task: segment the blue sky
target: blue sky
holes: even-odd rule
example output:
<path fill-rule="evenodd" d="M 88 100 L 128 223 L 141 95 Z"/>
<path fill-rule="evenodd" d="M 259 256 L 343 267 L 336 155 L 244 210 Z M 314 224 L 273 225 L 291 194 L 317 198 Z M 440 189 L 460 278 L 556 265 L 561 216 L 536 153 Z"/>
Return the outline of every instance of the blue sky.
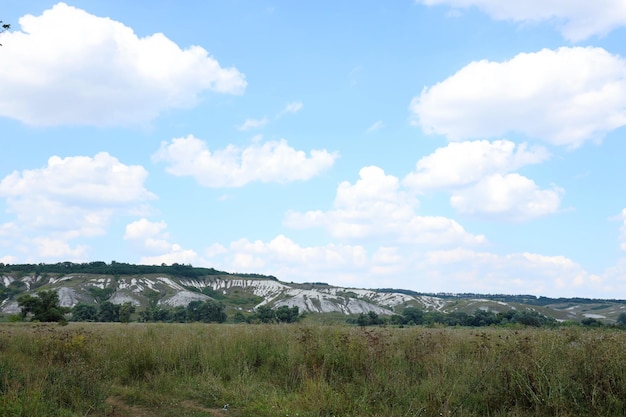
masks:
<path fill-rule="evenodd" d="M 12 28 L 0 36 L 0 262 L 11 263 L 103 260 L 146 264 L 183 263 L 229 271 L 271 274 L 286 282 L 324 281 L 336 285 L 371 288 L 392 287 L 431 292 L 527 293 L 536 295 L 626 298 L 626 198 L 622 191 L 626 170 L 626 3 L 622 0 L 588 2 L 473 0 L 325 1 L 199 1 L 195 2 L 151 1 L 70 2 L 5 0 L 0 18 Z"/>

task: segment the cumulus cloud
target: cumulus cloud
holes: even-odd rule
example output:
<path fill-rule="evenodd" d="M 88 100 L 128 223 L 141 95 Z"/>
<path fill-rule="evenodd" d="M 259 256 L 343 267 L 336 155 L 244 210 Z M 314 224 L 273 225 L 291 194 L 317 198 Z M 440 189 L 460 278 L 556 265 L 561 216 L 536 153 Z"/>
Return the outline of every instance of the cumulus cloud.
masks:
<path fill-rule="evenodd" d="M 556 187 L 552 189 L 541 189 L 531 180 L 516 173 L 503 175 L 495 174 L 484 178 L 474 185 L 454 192 L 450 199 L 451 205 L 461 213 L 484 215 L 496 217 L 501 217 L 515 221 L 523 221 L 557 212 L 559 208 L 563 190 Z"/>
<path fill-rule="evenodd" d="M 26 230 L 54 233 L 67 239 L 82 236 L 91 236 L 103 234 L 111 217 L 115 215 L 127 215 L 142 210 L 146 202 L 157 197 L 143 186 L 148 174 L 142 166 L 126 165 L 107 153 L 97 153 L 94 157 L 82 156 L 61 158 L 57 156 L 51 157 L 44 168 L 13 172 L 0 181 L 0 197 L 7 198 L 7 211 L 16 215 L 15 226 Z"/>
<path fill-rule="evenodd" d="M 484 236 L 470 234 L 454 220 L 439 216 L 419 216 L 415 212 L 419 202 L 408 193 L 400 188 L 399 178 L 385 174 L 380 167 L 370 166 L 361 169 L 359 173 L 360 178 L 354 185 L 344 181 L 338 186 L 333 209 L 328 211 L 288 212 L 285 217 L 284 224 L 293 228 L 324 227 L 334 238 L 351 240 L 374 239 L 383 241 L 433 245 L 433 246 L 455 244 L 479 244 L 485 241 Z"/>
<path fill-rule="evenodd" d="M 360 245 L 338 244 L 331 243 L 317 246 L 304 246 L 281 234 L 268 241 L 241 239 L 232 242 L 226 246 L 215 244 L 206 249 L 205 254 L 209 259 L 210 264 L 220 269 L 231 271 L 260 273 L 273 275 L 284 281 L 319 281 L 332 272 L 334 285 L 354 285 L 358 282 L 362 283 L 363 273 L 368 267 L 368 258 L 366 249 Z"/>
<path fill-rule="evenodd" d="M 610 288 L 617 285 L 623 286 L 617 280 L 589 273 L 577 263 L 563 255 L 546 255 L 529 252 L 501 254 L 471 249 L 463 246 L 423 251 L 409 245 L 377 246 L 370 250 L 361 245 L 339 244 L 332 243 L 314 246 L 304 246 L 281 234 L 268 241 L 241 239 L 227 245 L 215 244 L 205 250 L 209 265 L 223 270 L 262 273 L 277 276 L 280 280 L 301 282 L 326 281 L 325 276 L 332 272 L 332 285 L 366 288 L 417 288 L 425 292 L 462 292 L 520 294 L 529 294 L 553 296 L 571 296 L 585 292 L 606 297 Z"/>
<path fill-rule="evenodd" d="M 488 252 L 480 252 L 464 248 L 457 248 L 448 250 L 430 251 L 418 265 L 437 285 L 459 291 L 458 288 L 470 288 L 472 292 L 484 293 L 529 294 L 555 296 L 567 296 L 579 294 L 585 289 L 594 290 L 602 277 L 588 273 L 580 265 L 568 258 L 560 255 L 552 256 L 526 252 L 501 255 Z"/>
<path fill-rule="evenodd" d="M 145 218 L 127 224 L 124 239 L 134 243 L 140 252 L 144 254 L 140 259 L 140 263 L 146 265 L 156 265 L 177 263 L 186 264 L 196 263 L 199 259 L 198 254 L 194 251 L 189 249 L 185 249 L 180 245 L 176 243 L 171 243 L 169 235 L 165 230 L 168 225 L 163 221 L 153 222 Z"/>
<path fill-rule="evenodd" d="M 33 245 L 38 257 L 42 258 L 71 260 L 72 261 L 77 261 L 86 259 L 88 249 L 88 245 L 77 245 L 73 247 L 67 242 L 63 240 L 44 237 L 36 237 L 29 242 Z"/>
<path fill-rule="evenodd" d="M 601 48 L 563 48 L 556 50 L 545 49 L 535 53 L 522 53 L 505 62 L 477 61 L 469 64 L 442 82 L 423 89 L 422 93 L 411 101 L 410 109 L 415 117 L 415 121 L 426 133 L 443 135 L 454 141 L 472 138 L 500 136 L 508 132 L 516 132 L 554 144 L 575 148 L 587 141 L 601 139 L 605 134 L 626 124 L 626 60 Z"/>
<path fill-rule="evenodd" d="M 330 168 L 338 157 L 338 153 L 332 153 L 325 150 L 311 150 L 308 157 L 305 152 L 292 149 L 285 140 L 260 143 L 256 142 L 244 148 L 231 145 L 221 150 L 211 151 L 203 141 L 190 135 L 185 138 L 175 138 L 170 143 L 162 141 L 160 149 L 153 155 L 154 162 L 162 161 L 168 163 L 167 172 L 177 176 L 193 176 L 200 185 L 208 187 L 239 187 L 252 182 L 272 182 L 285 183 L 300 180 L 307 180 Z"/>
<path fill-rule="evenodd" d="M 467 185 L 478 181 L 486 176 L 496 173 L 504 173 L 513 171 L 530 164 L 534 164 L 542 162 L 549 158 L 549 152 L 543 147 L 529 147 L 525 144 L 517 145 L 513 142 L 506 140 L 487 141 L 482 140 L 451 143 L 444 147 L 439 148 L 431 154 L 421 158 L 416 165 L 416 170 L 407 175 L 403 181 L 403 185 L 418 191 Z"/>
<path fill-rule="evenodd" d="M 626 25 L 626 3 L 622 0 L 571 1 L 553 0 L 535 0 L 515 1 L 489 0 L 415 0 L 419 3 L 427 5 L 446 5 L 456 8 L 462 8 L 477 7 L 496 20 L 510 20 L 520 22 L 537 22 L 546 21 L 556 25 L 558 29 L 565 38 L 573 42 L 580 41 L 592 36 L 602 36 L 614 29 Z"/>
<path fill-rule="evenodd" d="M 98 17 L 64 3 L 59 3 L 39 16 L 27 15 L 19 19 L 21 30 L 3 33 L 3 64 L 0 68 L 0 116 L 10 117 L 31 125 L 46 126 L 70 124 L 103 126 L 143 124 L 152 120 L 165 110 L 175 108 L 185 108 L 195 105 L 204 91 L 235 94 L 241 94 L 247 85 L 244 76 L 234 67 L 224 68 L 200 46 L 182 49 L 160 32 L 146 37 L 138 37 L 131 28 L 111 19 Z"/>

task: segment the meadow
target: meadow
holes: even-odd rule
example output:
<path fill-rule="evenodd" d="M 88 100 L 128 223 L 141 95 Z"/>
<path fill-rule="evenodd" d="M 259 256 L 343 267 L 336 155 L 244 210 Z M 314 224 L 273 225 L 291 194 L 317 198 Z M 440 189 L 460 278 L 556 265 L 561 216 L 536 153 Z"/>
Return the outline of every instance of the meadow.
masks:
<path fill-rule="evenodd" d="M 71 323 L 67 326 L 39 323 L 0 323 L 0 415 L 8 417 L 72 416 L 146 417 L 266 416 L 386 416 L 622 416 L 626 414 L 626 332 L 614 329 L 592 329 L 575 326 L 550 329 L 491 327 L 487 328 L 361 327 L 342 325 L 298 324 L 269 325 L 205 324 Z"/>

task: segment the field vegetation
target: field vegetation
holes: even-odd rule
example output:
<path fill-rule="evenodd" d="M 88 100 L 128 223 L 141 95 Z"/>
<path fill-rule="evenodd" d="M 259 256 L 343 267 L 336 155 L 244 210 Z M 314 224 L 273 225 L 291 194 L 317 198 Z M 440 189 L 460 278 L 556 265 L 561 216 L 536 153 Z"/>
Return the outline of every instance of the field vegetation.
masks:
<path fill-rule="evenodd" d="M 540 328 L 519 326 L 470 328 L 382 327 L 303 324 L 107 323 L 0 323 L 0 416 L 69 416 L 165 416 L 188 417 L 213 416 L 387 416 L 610 416 L 626 414 L 626 333 L 618 329 L 581 327 Z"/>

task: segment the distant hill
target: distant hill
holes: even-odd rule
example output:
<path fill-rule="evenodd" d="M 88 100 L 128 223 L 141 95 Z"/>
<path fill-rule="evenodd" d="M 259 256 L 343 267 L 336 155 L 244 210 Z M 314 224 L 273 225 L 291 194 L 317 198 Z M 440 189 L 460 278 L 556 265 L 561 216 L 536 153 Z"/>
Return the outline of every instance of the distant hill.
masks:
<path fill-rule="evenodd" d="M 98 304 L 106 300 L 119 305 L 129 301 L 140 309 L 155 305 L 168 306 L 186 306 L 190 301 L 216 299 L 226 307 L 227 314 L 237 311 L 251 311 L 261 305 L 297 307 L 303 312 L 311 314 L 340 314 L 348 316 L 372 312 L 381 315 L 399 314 L 405 307 L 417 307 L 425 311 L 458 312 L 473 313 L 477 310 L 504 312 L 512 309 L 536 311 L 553 319 L 579 321 L 589 317 L 612 324 L 621 312 L 626 311 L 626 300 L 604 300 L 580 298 L 551 298 L 528 295 L 423 293 L 409 290 L 385 288 L 381 289 L 366 289 L 337 287 L 324 282 L 304 283 L 288 283 L 279 281 L 276 277 L 257 274 L 230 273 L 209 268 L 202 268 L 179 264 L 155 266 L 137 265 L 115 262 L 99 262 L 81 263 L 64 262 L 53 264 L 38 264 L 0 265 L 0 313 L 19 313 L 16 299 L 20 294 L 52 289 L 58 292 L 62 306 L 71 307 L 81 302 Z"/>

